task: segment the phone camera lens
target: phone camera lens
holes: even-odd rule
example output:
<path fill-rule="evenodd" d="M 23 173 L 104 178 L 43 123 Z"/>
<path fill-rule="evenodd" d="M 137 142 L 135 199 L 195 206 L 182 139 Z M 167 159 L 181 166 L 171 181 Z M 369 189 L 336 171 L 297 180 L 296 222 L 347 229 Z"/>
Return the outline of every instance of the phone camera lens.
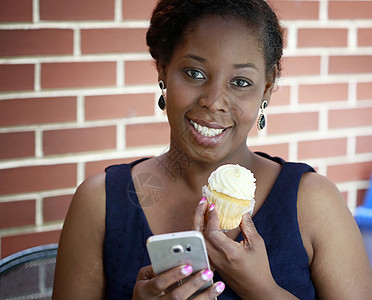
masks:
<path fill-rule="evenodd" d="M 186 245 L 185 250 L 186 248 L 186 252 L 191 252 L 191 245 Z"/>
<path fill-rule="evenodd" d="M 175 245 L 170 248 L 172 249 L 170 249 L 172 254 L 179 254 L 184 252 L 184 250 L 182 246 L 180 245 Z"/>

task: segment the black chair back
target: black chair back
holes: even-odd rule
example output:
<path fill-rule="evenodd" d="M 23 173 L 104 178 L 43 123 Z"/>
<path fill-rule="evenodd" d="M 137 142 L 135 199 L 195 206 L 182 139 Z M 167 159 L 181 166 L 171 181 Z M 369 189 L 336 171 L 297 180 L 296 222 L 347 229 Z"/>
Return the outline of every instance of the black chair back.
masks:
<path fill-rule="evenodd" d="M 0 260 L 0 299 L 4 300 L 13 299 L 44 300 L 51 299 L 53 284 L 55 266 L 58 244 L 48 244 L 23 250 Z"/>

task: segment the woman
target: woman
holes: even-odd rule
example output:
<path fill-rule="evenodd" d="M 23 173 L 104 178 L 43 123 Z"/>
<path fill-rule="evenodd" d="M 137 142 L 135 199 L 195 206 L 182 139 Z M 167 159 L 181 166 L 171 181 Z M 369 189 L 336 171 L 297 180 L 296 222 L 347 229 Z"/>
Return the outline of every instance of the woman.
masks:
<path fill-rule="evenodd" d="M 282 51 L 282 34 L 275 15 L 263 0 L 161 0 L 155 9 L 147 36 L 150 52 L 156 61 L 162 95 L 158 105 L 166 110 L 171 130 L 170 148 L 168 152 L 160 156 L 108 168 L 106 173 L 89 178 L 78 189 L 71 204 L 62 233 L 58 255 L 53 299 L 154 299 L 187 299 L 212 276 L 215 283 L 195 299 L 279 299 L 368 299 L 372 293 L 372 275 L 359 231 L 340 194 L 333 184 L 304 164 L 288 163 L 261 153 L 252 153 L 246 145 L 247 136 L 260 114 L 258 128 L 264 127 L 264 109 L 269 102 L 276 78 L 279 74 Z M 201 197 L 201 189 L 214 169 L 225 163 L 239 164 L 251 170 L 257 179 L 256 204 L 252 217 L 248 214 L 244 216 L 239 228 L 223 233 L 218 226 L 218 211 Z M 153 274 L 145 247 L 146 240 L 151 234 L 197 229 L 204 234 L 213 272 L 204 269 L 192 276 L 190 280 L 174 289 L 166 289 L 191 274 L 192 266 L 180 266 L 157 276 Z"/>

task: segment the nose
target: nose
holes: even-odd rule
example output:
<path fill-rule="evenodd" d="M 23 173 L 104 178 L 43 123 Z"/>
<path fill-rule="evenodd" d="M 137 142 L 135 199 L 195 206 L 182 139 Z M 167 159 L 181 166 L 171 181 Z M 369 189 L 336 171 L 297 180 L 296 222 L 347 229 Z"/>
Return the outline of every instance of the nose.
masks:
<path fill-rule="evenodd" d="M 200 106 L 208 109 L 209 111 L 214 112 L 227 112 L 229 108 L 228 101 L 228 97 L 226 92 L 222 84 L 214 83 L 215 84 L 212 83 L 205 87 L 205 88 L 202 94 L 199 98 L 199 104 Z"/>

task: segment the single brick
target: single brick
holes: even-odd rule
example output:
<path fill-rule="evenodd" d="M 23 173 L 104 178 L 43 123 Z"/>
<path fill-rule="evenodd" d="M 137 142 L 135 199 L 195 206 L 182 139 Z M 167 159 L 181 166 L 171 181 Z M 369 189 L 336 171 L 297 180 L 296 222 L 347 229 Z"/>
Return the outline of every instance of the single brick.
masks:
<path fill-rule="evenodd" d="M 69 88 L 105 86 L 116 86 L 116 62 L 72 62 L 70 63 L 43 63 L 41 66 L 41 87 L 44 89 Z"/>
<path fill-rule="evenodd" d="M 304 1 L 292 0 L 288 1 L 284 0 L 279 1 L 271 2 L 271 6 L 279 17 L 280 19 L 285 20 L 313 20 L 319 18 L 319 1 Z"/>
<path fill-rule="evenodd" d="M 149 116 L 154 114 L 154 94 L 125 94 L 123 95 L 113 95 L 91 96 L 87 96 L 85 99 L 85 116 L 86 120 L 110 119 L 117 118 L 127 118 L 141 116 Z"/>
<path fill-rule="evenodd" d="M 327 169 L 327 175 L 332 181 L 337 183 L 340 182 L 356 181 L 369 180 L 371 174 L 372 166 L 372 162 L 368 162 L 352 163 L 348 163 L 344 164 L 328 166 Z"/>
<path fill-rule="evenodd" d="M 32 13 L 32 9 L 33 1 L 29 0 L 16 0 L 18 1 L 10 0 L 1 0 L 0 3 L 0 22 L 32 22 L 33 18 Z"/>
<path fill-rule="evenodd" d="M 60 229 L 55 231 L 49 231 L 33 233 L 23 234 L 18 234 L 6 236 L 1 237 L 1 258 L 3 258 L 19 251 L 30 248 L 46 244 L 54 243 L 58 243 L 60 234 Z"/>
<path fill-rule="evenodd" d="M 157 3 L 157 0 L 123 0 L 122 9 L 123 18 L 126 19 L 140 19 L 145 20 L 150 19 L 151 15 L 156 3 Z"/>
<path fill-rule="evenodd" d="M 358 32 L 358 46 L 361 47 L 367 46 L 372 46 L 372 28 L 359 28 L 357 32 Z"/>
<path fill-rule="evenodd" d="M 283 76 L 294 76 L 315 75 L 320 75 L 320 57 L 316 56 L 302 56 L 298 57 L 294 56 L 292 57 L 284 57 L 282 62 L 283 66 L 283 71 L 282 69 Z"/>
<path fill-rule="evenodd" d="M 372 126 L 372 108 L 352 108 L 349 109 L 330 110 L 328 119 L 329 123 L 329 128 L 344 128 L 353 127 Z"/>
<path fill-rule="evenodd" d="M 5 100 L 0 101 L 0 126 L 5 126 L 28 125 L 34 124 L 66 122 L 71 121 L 76 121 L 76 97 L 52 97 L 48 98 L 29 98 Z"/>
<path fill-rule="evenodd" d="M 347 153 L 347 138 L 339 138 L 335 139 L 316 140 L 304 141 L 298 141 L 298 158 L 302 160 L 307 159 L 330 157 L 341 156 L 345 156 Z"/>
<path fill-rule="evenodd" d="M 339 101 L 347 101 L 348 97 L 348 83 L 339 83 L 335 84 L 315 84 L 299 85 L 299 103 L 317 103 L 321 102 L 322 103 L 326 102 Z"/>
<path fill-rule="evenodd" d="M 153 84 L 158 82 L 158 76 L 155 65 L 153 61 L 126 61 L 125 64 L 125 84 L 128 85 Z"/>
<path fill-rule="evenodd" d="M 343 74 L 364 73 L 372 73 L 372 55 L 362 55 L 358 56 L 354 55 L 348 56 L 331 56 L 329 59 L 329 74 Z"/>
<path fill-rule="evenodd" d="M 31 131 L 24 132 L 16 132 L 0 133 L 0 159 L 5 159 L 23 157 L 29 157 L 35 155 L 35 132 Z"/>
<path fill-rule="evenodd" d="M 0 56 L 14 56 L 37 55 L 52 55 L 73 54 L 73 31 L 69 29 L 32 29 L 30 30 L 0 30 Z"/>
<path fill-rule="evenodd" d="M 113 20 L 115 15 L 114 13 L 115 5 L 115 0 L 81 0 L 77 1 L 73 0 L 66 0 L 62 1 L 58 0 L 40 0 L 40 19 L 53 21 L 54 20 L 60 21 L 65 20 Z"/>
<path fill-rule="evenodd" d="M 329 19 L 372 19 L 372 1 L 328 1 L 328 15 Z"/>
<path fill-rule="evenodd" d="M 147 30 L 142 28 L 126 29 L 128 28 L 106 28 L 104 29 L 85 29 L 81 31 L 81 48 L 83 54 L 102 53 L 144 52 L 148 51 L 145 38 Z"/>
<path fill-rule="evenodd" d="M 372 98 L 372 93 L 371 95 L 372 87 L 372 82 L 360 82 L 362 83 L 357 83 L 357 99 L 360 100 L 371 100 Z"/>
<path fill-rule="evenodd" d="M 143 146 L 150 145 L 156 145 L 167 144 L 169 141 L 170 131 L 168 123 L 152 123 L 148 124 L 132 124 L 126 126 L 126 143 L 127 147 Z"/>
<path fill-rule="evenodd" d="M 7 169 L 0 170 L 0 195 L 31 192 L 64 188 L 71 188 L 76 187 L 76 178 L 77 168 L 76 164 L 62 164 L 58 165 L 32 166 Z"/>
<path fill-rule="evenodd" d="M 34 90 L 34 65 L 28 64 L 22 64 L 10 65 L 12 64 L 6 65 L 2 64 L 0 67 L 0 92 L 11 91 Z"/>
<path fill-rule="evenodd" d="M 116 127 L 112 126 L 107 126 L 103 127 L 80 128 L 72 129 L 49 130 L 43 133 L 43 149 L 45 155 L 58 154 L 63 154 L 76 152 L 95 151 L 100 150 L 115 149 L 116 145 Z"/>
<path fill-rule="evenodd" d="M 0 228 L 7 228 L 20 226 L 33 225 L 35 224 L 35 200 L 21 200 L 23 201 L 0 202 Z"/>
<path fill-rule="evenodd" d="M 356 139 L 356 153 L 371 153 L 372 155 L 372 135 L 368 135 L 370 136 L 358 136 Z"/>
<path fill-rule="evenodd" d="M 305 47 L 347 47 L 348 43 L 348 30 L 345 28 L 299 28 L 298 31 L 298 47 L 302 48 Z"/>
<path fill-rule="evenodd" d="M 297 113 L 292 113 L 272 114 L 267 117 L 267 130 L 269 134 L 280 134 L 287 133 L 313 131 L 318 130 L 319 125 L 319 114 L 316 112 L 299 112 Z"/>

